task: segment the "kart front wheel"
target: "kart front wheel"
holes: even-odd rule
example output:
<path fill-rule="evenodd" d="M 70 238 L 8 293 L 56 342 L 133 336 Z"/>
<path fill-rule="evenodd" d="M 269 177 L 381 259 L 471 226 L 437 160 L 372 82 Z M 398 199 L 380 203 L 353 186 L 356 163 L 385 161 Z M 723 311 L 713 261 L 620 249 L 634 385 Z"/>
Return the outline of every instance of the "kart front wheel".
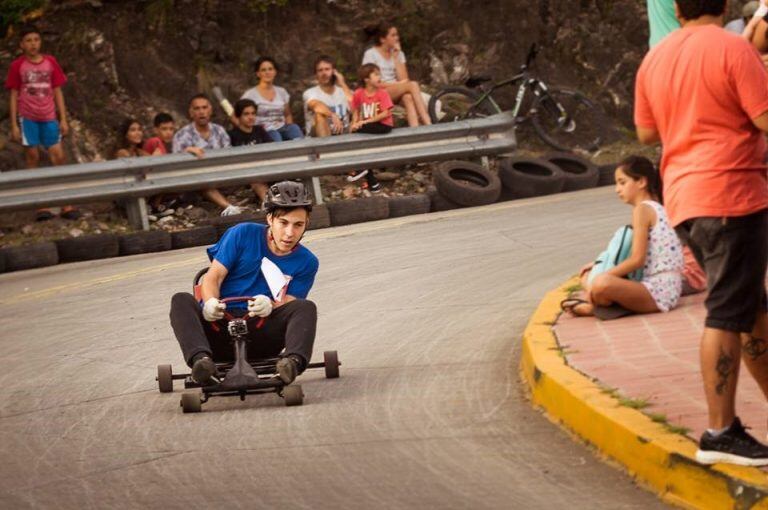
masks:
<path fill-rule="evenodd" d="M 324 351 L 324 358 L 325 372 L 326 378 L 339 378 L 339 369 L 340 363 L 338 359 L 338 355 L 337 351 Z"/>
<path fill-rule="evenodd" d="M 301 386 L 296 384 L 297 385 L 290 385 L 283 388 L 283 396 L 286 406 L 297 406 L 303 404 L 303 397 L 304 395 Z"/>
<path fill-rule="evenodd" d="M 199 392 L 186 392 L 181 395 L 181 400 L 180 404 L 182 408 L 184 413 L 197 413 L 202 411 L 201 407 L 202 405 Z"/>
<path fill-rule="evenodd" d="M 166 364 L 162 365 L 157 365 L 157 379 L 159 391 L 162 393 L 173 392 L 173 388 L 172 367 L 170 364 Z"/>

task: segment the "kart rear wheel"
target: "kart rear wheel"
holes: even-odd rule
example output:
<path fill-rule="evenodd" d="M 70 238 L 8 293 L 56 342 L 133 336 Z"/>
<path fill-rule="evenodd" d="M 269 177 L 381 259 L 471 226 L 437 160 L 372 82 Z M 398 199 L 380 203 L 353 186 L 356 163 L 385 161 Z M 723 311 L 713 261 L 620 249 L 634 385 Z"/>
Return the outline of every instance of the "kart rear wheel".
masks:
<path fill-rule="evenodd" d="M 184 413 L 197 413 L 202 411 L 201 407 L 202 403 L 198 392 L 186 392 L 181 395 L 181 402 L 180 404 L 182 408 Z"/>
<path fill-rule="evenodd" d="M 295 384 L 293 385 L 285 386 L 283 389 L 283 396 L 286 406 L 297 406 L 303 404 L 303 397 L 304 395 L 302 390 L 301 385 Z"/>
<path fill-rule="evenodd" d="M 157 365 L 157 378 L 159 391 L 162 393 L 173 392 L 173 388 L 172 367 L 170 364 Z"/>
<path fill-rule="evenodd" d="M 325 372 L 326 378 L 339 378 L 339 368 L 340 364 L 338 359 L 338 355 L 337 351 L 325 351 L 324 356 Z"/>

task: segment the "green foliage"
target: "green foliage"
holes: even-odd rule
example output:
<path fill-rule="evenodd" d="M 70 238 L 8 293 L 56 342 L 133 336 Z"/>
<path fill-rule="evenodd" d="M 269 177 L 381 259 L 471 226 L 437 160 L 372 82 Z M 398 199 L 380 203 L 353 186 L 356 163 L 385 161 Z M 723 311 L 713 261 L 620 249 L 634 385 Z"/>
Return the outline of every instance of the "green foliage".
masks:
<path fill-rule="evenodd" d="M 582 284 L 578 283 L 569 286 L 565 289 L 566 291 L 569 295 L 576 292 L 583 290 Z"/>
<path fill-rule="evenodd" d="M 646 408 L 650 405 L 647 399 L 643 399 L 641 398 L 637 399 L 628 397 L 619 397 L 619 405 L 622 406 L 627 407 L 638 410 Z"/>
<path fill-rule="evenodd" d="M 266 12 L 271 6 L 281 7 L 285 6 L 288 2 L 288 0 L 249 0 L 248 3 L 251 8 L 258 11 L 262 12 Z"/>
<path fill-rule="evenodd" d="M 12 25 L 18 23 L 23 19 L 24 15 L 30 12 L 43 7 L 47 4 L 47 0 L 0 0 L 0 26 L 4 32 Z"/>

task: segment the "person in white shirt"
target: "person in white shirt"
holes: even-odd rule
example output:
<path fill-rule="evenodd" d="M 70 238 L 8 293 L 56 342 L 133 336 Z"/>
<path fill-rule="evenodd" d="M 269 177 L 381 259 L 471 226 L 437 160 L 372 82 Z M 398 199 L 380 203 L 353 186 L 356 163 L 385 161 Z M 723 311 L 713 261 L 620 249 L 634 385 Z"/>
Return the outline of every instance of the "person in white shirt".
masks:
<path fill-rule="evenodd" d="M 306 128 L 306 132 L 309 136 L 326 137 L 343 133 L 349 129 L 349 104 L 352 98 L 352 94 L 344 79 L 343 75 L 336 70 L 334 60 L 326 54 L 315 59 L 314 69 L 318 85 L 308 89 L 303 94 L 303 98 Z"/>
<path fill-rule="evenodd" d="M 270 57 L 262 56 L 255 62 L 254 68 L 258 78 L 258 85 L 248 90 L 242 95 L 241 99 L 251 99 L 257 106 L 257 113 L 256 124 L 261 125 L 275 142 L 304 138 L 298 125 L 294 124 L 290 104 L 290 94 L 283 88 L 273 84 L 279 70 L 275 60 Z M 233 118 L 233 124 L 237 125 L 237 120 Z"/>
<path fill-rule="evenodd" d="M 421 91 L 419 83 L 409 79 L 405 56 L 401 49 L 399 35 L 396 27 L 390 23 L 383 22 L 365 29 L 366 34 L 374 40 L 375 44 L 364 53 L 362 64 L 376 64 L 381 71 L 382 84 L 394 103 L 400 104 L 405 108 L 408 125 L 412 127 L 421 125 L 430 125 L 431 121 Z"/>

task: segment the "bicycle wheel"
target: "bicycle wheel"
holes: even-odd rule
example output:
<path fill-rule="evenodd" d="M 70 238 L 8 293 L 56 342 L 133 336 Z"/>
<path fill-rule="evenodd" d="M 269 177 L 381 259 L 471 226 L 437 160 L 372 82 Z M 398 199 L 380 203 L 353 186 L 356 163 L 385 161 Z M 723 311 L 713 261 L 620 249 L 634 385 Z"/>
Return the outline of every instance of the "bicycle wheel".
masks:
<path fill-rule="evenodd" d="M 488 97 L 478 103 L 482 96 L 480 92 L 463 87 L 445 87 L 431 97 L 428 106 L 428 112 L 433 123 L 441 123 L 452 122 L 472 118 L 480 118 L 502 112 Z"/>
<path fill-rule="evenodd" d="M 606 125 L 606 120 L 601 108 L 595 104 L 578 91 L 551 89 L 547 94 L 537 97 L 531 112 L 533 126 L 542 140 L 554 148 L 563 151 L 569 151 L 580 150 L 594 153 L 605 141 L 607 132 Z"/>

